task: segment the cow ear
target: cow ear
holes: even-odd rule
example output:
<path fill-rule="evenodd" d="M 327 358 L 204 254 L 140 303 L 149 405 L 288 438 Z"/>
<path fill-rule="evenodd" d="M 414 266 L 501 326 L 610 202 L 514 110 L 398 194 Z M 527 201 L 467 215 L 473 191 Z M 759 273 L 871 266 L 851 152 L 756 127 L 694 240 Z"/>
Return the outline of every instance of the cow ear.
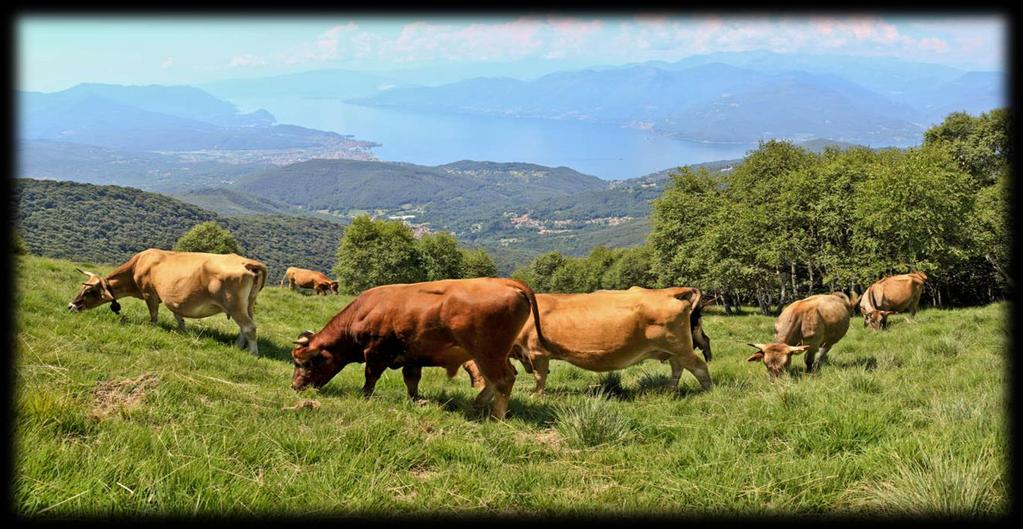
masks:
<path fill-rule="evenodd" d="M 757 352 L 750 356 L 747 360 L 749 362 L 754 362 L 762 360 L 764 358 L 764 354 L 763 352 L 758 350 Z"/>
<path fill-rule="evenodd" d="M 311 339 L 315 334 L 313 331 L 307 330 L 302 332 L 297 340 L 292 342 L 297 345 L 307 346 Z"/>

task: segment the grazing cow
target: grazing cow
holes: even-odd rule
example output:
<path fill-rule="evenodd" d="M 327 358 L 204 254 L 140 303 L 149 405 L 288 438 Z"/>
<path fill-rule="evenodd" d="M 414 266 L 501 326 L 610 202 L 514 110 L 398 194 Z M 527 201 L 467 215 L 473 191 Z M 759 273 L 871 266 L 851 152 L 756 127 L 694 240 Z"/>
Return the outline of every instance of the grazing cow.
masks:
<path fill-rule="evenodd" d="M 700 291 L 692 288 L 647 289 L 635 286 L 627 290 L 602 290 L 585 294 L 537 294 L 537 301 L 546 339 L 542 341 L 527 322 L 516 339 L 511 356 L 517 358 L 535 378 L 534 393 L 543 393 L 551 359 L 563 360 L 583 369 L 601 372 L 623 369 L 647 359 L 667 361 L 672 367 L 671 387 L 677 387 L 683 369 L 689 370 L 706 390 L 712 386 L 706 362 L 711 358 L 709 338 L 702 331 Z M 694 353 L 694 346 L 703 349 L 704 360 Z"/>
<path fill-rule="evenodd" d="M 366 290 L 335 316 L 317 334 L 307 330 L 301 334 L 292 353 L 295 366 L 292 387 L 298 390 L 310 385 L 317 389 L 327 383 L 346 365 L 354 362 L 365 363 L 364 395 L 371 395 L 378 379 L 386 368 L 401 368 L 410 399 L 417 399 L 422 366 L 443 366 L 452 377 L 467 360 L 474 360 L 487 384 L 475 401 L 480 407 L 497 395 L 490 415 L 498 419 L 504 419 L 515 375 L 508 358 L 513 342 L 531 313 L 538 315 L 534 292 L 522 282 L 503 278 L 477 278 L 379 286 Z M 532 326 L 543 341 L 538 317 Z"/>
<path fill-rule="evenodd" d="M 295 267 L 289 267 L 281 281 L 281 288 L 287 282 L 292 290 L 299 288 L 306 288 L 313 289 L 317 295 L 321 294 L 326 295 L 330 292 L 338 293 L 338 283 L 321 272 Z"/>
<path fill-rule="evenodd" d="M 887 318 L 890 314 L 909 311 L 911 316 L 915 316 L 927 277 L 923 272 L 913 272 L 912 273 L 892 276 L 877 281 L 870 285 L 860 298 L 859 303 L 860 310 L 864 317 L 864 327 L 869 326 L 876 331 L 887 327 Z"/>
<path fill-rule="evenodd" d="M 758 349 L 747 361 L 753 362 L 763 360 L 771 376 L 778 376 L 790 363 L 792 354 L 806 353 L 805 362 L 807 372 L 813 372 L 816 352 L 820 352 L 819 363 L 824 362 L 830 349 L 846 334 L 855 305 L 846 294 L 839 292 L 829 294 L 813 295 L 786 306 L 776 321 L 774 342 L 767 344 L 747 344 Z"/>
<path fill-rule="evenodd" d="M 164 303 L 173 314 L 180 330 L 184 329 L 184 318 L 203 318 L 223 312 L 240 326 L 240 332 L 236 345 L 257 354 L 256 326 L 252 315 L 257 295 L 264 286 L 268 268 L 261 262 L 234 254 L 218 254 L 168 251 L 159 249 L 148 249 L 134 255 L 105 278 L 95 273 L 77 270 L 89 277 L 78 294 L 67 306 L 73 313 L 109 302 L 115 314 L 121 310 L 117 298 L 134 297 L 146 301 L 152 323 L 156 323 L 160 302 Z"/>

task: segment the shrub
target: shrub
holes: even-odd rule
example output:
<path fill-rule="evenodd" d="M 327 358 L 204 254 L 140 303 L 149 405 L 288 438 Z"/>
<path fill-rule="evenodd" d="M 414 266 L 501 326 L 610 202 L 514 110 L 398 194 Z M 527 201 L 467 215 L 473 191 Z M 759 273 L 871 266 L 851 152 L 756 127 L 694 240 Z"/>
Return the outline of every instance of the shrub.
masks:
<path fill-rule="evenodd" d="M 197 225 L 180 237 L 171 249 L 175 251 L 190 252 L 202 252 L 220 254 L 242 254 L 242 249 L 228 230 L 220 226 L 214 221 L 207 221 Z"/>

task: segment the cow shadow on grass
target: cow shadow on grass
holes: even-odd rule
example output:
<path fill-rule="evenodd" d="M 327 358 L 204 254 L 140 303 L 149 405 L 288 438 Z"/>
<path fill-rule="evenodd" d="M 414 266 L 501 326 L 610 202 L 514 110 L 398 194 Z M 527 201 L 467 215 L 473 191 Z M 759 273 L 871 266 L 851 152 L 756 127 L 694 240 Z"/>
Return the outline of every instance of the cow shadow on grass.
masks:
<path fill-rule="evenodd" d="M 190 325 L 188 319 L 183 333 L 187 336 L 201 338 L 209 338 L 223 345 L 234 348 L 239 332 L 232 332 L 193 323 Z M 259 336 L 257 331 L 258 356 L 282 361 L 291 362 L 291 344 L 284 345 L 266 338 Z M 175 324 L 160 321 L 157 326 L 171 333 L 182 333 Z"/>
<path fill-rule="evenodd" d="M 421 394 L 425 406 L 437 406 L 448 412 L 459 413 L 467 420 L 475 422 L 485 422 L 489 417 L 493 402 L 477 408 L 474 403 L 477 393 L 468 394 L 443 388 L 436 392 L 428 391 Z M 513 391 L 509 404 L 506 419 L 517 419 L 538 426 L 549 426 L 555 422 L 557 415 L 555 409 L 550 405 L 527 395 L 518 394 Z M 320 395 L 331 397 L 350 398 L 356 397 L 363 398 L 361 387 L 353 387 L 334 384 L 327 384 L 316 392 Z M 391 396 L 377 395 L 382 391 L 378 388 L 376 393 L 369 398 L 391 398 Z M 402 398 L 406 398 L 402 389 Z"/>

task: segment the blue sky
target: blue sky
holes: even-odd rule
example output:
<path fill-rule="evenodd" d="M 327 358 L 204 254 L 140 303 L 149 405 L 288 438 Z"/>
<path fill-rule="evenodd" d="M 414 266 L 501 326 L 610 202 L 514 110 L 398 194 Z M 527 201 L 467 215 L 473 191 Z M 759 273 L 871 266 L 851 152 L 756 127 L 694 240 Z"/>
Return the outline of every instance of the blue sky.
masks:
<path fill-rule="evenodd" d="M 693 54 L 762 49 L 783 53 L 819 53 L 865 56 L 889 56 L 974 70 L 1006 70 L 1007 21 L 997 16 L 935 16 L 899 17 L 822 15 L 794 17 L 641 15 L 634 16 L 558 15 L 427 17 L 356 17 L 331 14 L 307 18 L 267 17 L 76 17 L 22 16 L 17 23 L 18 89 L 56 92 L 82 82 L 133 84 L 197 84 L 224 79 L 264 76 L 327 68 L 379 71 L 400 70 L 445 70 L 466 77 L 499 73 L 529 77 L 563 69 L 654 60 L 677 60 Z"/>

